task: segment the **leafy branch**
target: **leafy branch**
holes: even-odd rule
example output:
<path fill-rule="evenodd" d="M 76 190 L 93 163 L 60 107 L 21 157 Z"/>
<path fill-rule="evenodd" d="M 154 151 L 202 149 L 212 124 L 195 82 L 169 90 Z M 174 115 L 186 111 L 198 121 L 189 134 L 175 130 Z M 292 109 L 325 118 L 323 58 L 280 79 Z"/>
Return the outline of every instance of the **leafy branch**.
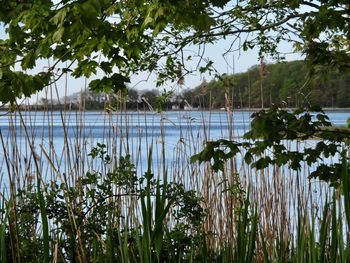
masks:
<path fill-rule="evenodd" d="M 340 159 L 344 147 L 347 147 L 350 137 L 350 130 L 346 128 L 333 128 L 326 114 L 319 108 L 300 109 L 290 112 L 275 106 L 268 110 L 262 110 L 252 115 L 253 119 L 251 125 L 251 130 L 243 136 L 244 142 L 238 142 L 221 139 L 213 142 L 207 142 L 205 147 L 202 151 L 191 158 L 191 162 L 211 162 L 214 171 L 224 170 L 226 161 L 241 153 L 246 163 L 259 170 L 266 168 L 270 165 L 282 166 L 286 165 L 291 169 L 296 171 L 301 169 L 301 163 L 307 163 L 308 166 L 315 167 L 315 171 L 311 172 L 310 177 L 317 178 L 330 182 L 334 185 L 338 185 L 341 177 L 342 163 L 328 163 L 322 160 L 326 158 L 335 157 Z M 303 146 L 295 150 L 287 148 L 286 143 L 290 141 L 298 142 L 315 141 L 314 147 Z"/>

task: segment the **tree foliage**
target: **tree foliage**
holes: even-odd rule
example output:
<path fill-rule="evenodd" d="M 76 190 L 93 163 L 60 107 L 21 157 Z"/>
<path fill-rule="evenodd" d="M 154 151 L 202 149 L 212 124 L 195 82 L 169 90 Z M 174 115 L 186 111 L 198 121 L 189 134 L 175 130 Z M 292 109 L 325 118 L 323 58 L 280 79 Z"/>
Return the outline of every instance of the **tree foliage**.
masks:
<path fill-rule="evenodd" d="M 168 78 L 175 81 L 194 70 L 205 71 L 211 69 L 212 61 L 204 59 L 202 53 L 189 54 L 185 52 L 187 47 L 199 46 L 201 51 L 206 44 L 212 44 L 224 38 L 232 42 L 232 49 L 240 48 L 246 50 L 258 46 L 262 57 L 265 54 L 278 55 L 278 44 L 282 41 L 291 41 L 297 50 L 305 53 L 310 64 L 330 64 L 340 68 L 349 67 L 349 5 L 347 0 L 326 1 L 320 0 L 311 1 L 291 0 L 284 1 L 254 0 L 235 1 L 221 0 L 178 0 L 125 1 L 105 0 L 63 0 L 59 1 L 43 0 L 21 1 L 1 0 L 0 20 L 5 26 L 9 38 L 0 41 L 1 58 L 0 85 L 1 89 L 11 92 L 0 92 L 0 100 L 4 102 L 13 101 L 20 96 L 27 96 L 60 78 L 64 73 L 69 72 L 75 77 L 95 75 L 100 70 L 105 76 L 90 83 L 92 89 L 106 91 L 125 89 L 125 84 L 132 73 L 142 71 L 157 71 L 159 86 Z M 37 69 L 38 61 L 50 58 L 55 60 L 48 70 Z M 196 68 L 188 67 L 185 61 L 195 59 L 199 60 Z"/>

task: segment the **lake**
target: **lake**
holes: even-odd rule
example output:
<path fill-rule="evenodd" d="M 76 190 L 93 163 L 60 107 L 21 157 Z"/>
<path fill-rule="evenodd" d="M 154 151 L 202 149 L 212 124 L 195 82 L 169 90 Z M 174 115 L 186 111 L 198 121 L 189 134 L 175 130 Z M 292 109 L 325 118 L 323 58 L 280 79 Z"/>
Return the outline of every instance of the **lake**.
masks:
<path fill-rule="evenodd" d="M 249 130 L 252 112 L 246 111 L 236 111 L 229 113 L 222 111 L 170 111 L 159 114 L 151 112 L 122 112 L 118 113 L 92 112 L 68 112 L 64 113 L 56 112 L 23 112 L 22 117 L 17 113 L 4 114 L 0 116 L 0 129 L 2 137 L 2 146 L 0 152 L 2 185 L 8 185 L 9 181 L 17 180 L 21 182 L 26 178 L 37 173 L 34 164 L 34 157 L 38 161 L 42 175 L 50 180 L 57 179 L 57 174 L 69 174 L 73 177 L 78 176 L 74 173 L 84 174 L 88 170 L 94 169 L 98 170 L 103 166 L 99 160 L 92 160 L 88 153 L 99 143 L 107 145 L 107 153 L 112 156 L 112 160 L 116 162 L 121 155 L 130 154 L 139 172 L 144 172 L 147 168 L 147 156 L 152 147 L 153 168 L 159 172 L 169 169 L 174 173 L 188 169 L 188 161 L 190 156 L 201 150 L 205 140 L 214 140 L 220 138 L 237 139 Z M 327 112 L 332 123 L 338 126 L 345 125 L 350 112 Z M 34 156 L 30 145 L 36 150 Z"/>

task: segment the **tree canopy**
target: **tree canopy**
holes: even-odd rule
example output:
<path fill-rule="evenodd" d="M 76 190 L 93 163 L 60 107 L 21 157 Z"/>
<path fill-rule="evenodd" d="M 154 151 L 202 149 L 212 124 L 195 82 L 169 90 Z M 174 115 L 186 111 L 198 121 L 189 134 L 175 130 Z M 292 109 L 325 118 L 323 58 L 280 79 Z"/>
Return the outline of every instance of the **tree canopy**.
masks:
<path fill-rule="evenodd" d="M 278 44 L 282 41 L 292 42 L 296 51 L 303 52 L 311 65 L 320 64 L 330 64 L 341 69 L 349 67 L 350 5 L 347 0 L 284 0 L 239 0 L 235 1 L 221 0 L 156 0 L 144 1 L 86 0 L 63 0 L 59 1 L 43 0 L 1 0 L 0 20 L 5 26 L 8 38 L 0 40 L 0 101 L 5 102 L 13 102 L 18 96 L 28 96 L 55 81 L 69 71 L 74 77 L 89 77 L 101 70 L 104 74 L 101 78 L 91 81 L 90 88 L 99 91 L 124 90 L 131 74 L 142 71 L 156 72 L 159 85 L 170 79 L 176 81 L 195 70 L 202 72 L 211 69 L 212 61 L 205 59 L 202 52 L 207 44 L 214 44 L 222 38 L 232 42 L 231 48 L 244 50 L 259 47 L 261 57 L 266 54 L 278 55 Z M 38 61 L 50 58 L 54 61 L 47 70 L 37 69 Z M 186 47 L 199 47 L 198 52 L 194 55 L 186 53 Z M 196 59 L 198 63 L 196 68 L 187 67 L 187 61 Z"/>

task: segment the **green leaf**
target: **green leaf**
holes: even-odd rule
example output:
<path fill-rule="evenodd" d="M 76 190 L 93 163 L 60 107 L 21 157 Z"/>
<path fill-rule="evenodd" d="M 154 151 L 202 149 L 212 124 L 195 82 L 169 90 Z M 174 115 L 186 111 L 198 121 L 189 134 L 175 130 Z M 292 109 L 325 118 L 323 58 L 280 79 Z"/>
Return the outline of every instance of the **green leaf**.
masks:
<path fill-rule="evenodd" d="M 62 25 L 69 9 L 70 8 L 63 8 L 57 12 L 50 20 L 54 25 L 59 26 L 57 25 Z"/>
<path fill-rule="evenodd" d="M 142 27 L 145 28 L 150 24 L 153 22 L 153 18 L 151 16 L 147 16 L 144 21 Z"/>
<path fill-rule="evenodd" d="M 22 68 L 25 69 L 32 69 L 36 64 L 36 58 L 37 60 L 35 53 L 35 51 L 34 50 L 30 50 L 27 54 L 23 59 L 21 63 Z"/>
<path fill-rule="evenodd" d="M 109 62 L 101 62 L 100 64 L 100 68 L 107 74 L 111 74 L 113 72 L 112 69 L 113 68 L 111 63 Z"/>
<path fill-rule="evenodd" d="M 61 42 L 65 29 L 64 27 L 59 27 L 58 30 L 55 31 L 52 37 L 53 42 L 57 43 Z"/>
<path fill-rule="evenodd" d="M 126 91 L 127 89 L 126 83 L 130 82 L 129 78 L 123 75 L 118 73 L 114 73 L 111 77 L 104 77 L 101 79 L 97 79 L 90 82 L 89 87 L 93 90 L 99 92 L 107 92 L 105 93 L 112 92 L 110 91 L 116 92 L 120 90 L 122 91 Z"/>

